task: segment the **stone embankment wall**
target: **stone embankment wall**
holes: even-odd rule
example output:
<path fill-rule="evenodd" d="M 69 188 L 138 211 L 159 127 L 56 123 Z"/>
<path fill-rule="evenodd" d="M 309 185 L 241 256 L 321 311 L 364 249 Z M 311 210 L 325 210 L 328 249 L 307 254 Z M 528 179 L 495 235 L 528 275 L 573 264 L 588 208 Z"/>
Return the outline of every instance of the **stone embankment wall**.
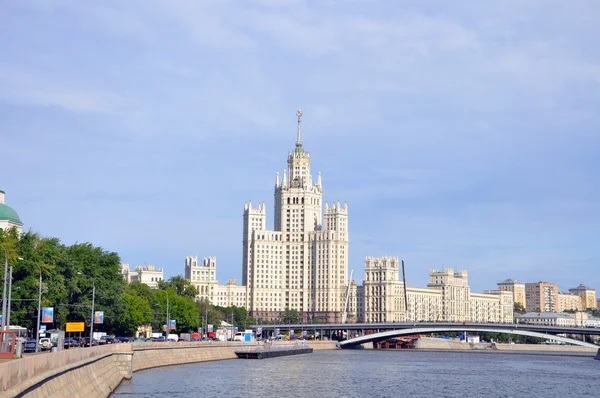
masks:
<path fill-rule="evenodd" d="M 236 358 L 235 351 L 243 347 L 245 348 L 259 346 L 259 343 L 253 342 L 201 342 L 179 343 L 161 343 L 163 342 L 149 343 L 134 343 L 133 349 L 134 353 L 133 368 L 133 372 L 156 367 L 176 365 L 190 363 L 220 360 Z"/>
<path fill-rule="evenodd" d="M 332 340 L 327 341 L 323 340 L 315 340 L 311 341 L 306 341 L 306 344 L 314 350 L 316 351 L 319 350 L 332 350 L 337 349 L 336 342 L 337 341 L 330 341 Z"/>
<path fill-rule="evenodd" d="M 131 378 L 133 372 L 157 367 L 236 358 L 235 351 L 242 348 L 263 346 L 263 343 L 251 342 L 191 342 L 187 343 L 141 343 L 108 345 L 84 349 L 78 348 L 52 353 L 42 353 L 29 356 L 22 359 L 12 360 L 0 364 L 0 397 L 68 397 L 103 398 L 108 396 L 116 389 L 123 379 Z M 304 343 L 315 350 L 336 349 L 335 342 L 327 341 L 308 341 Z M 276 342 L 275 345 L 297 345 L 297 342 Z"/>
<path fill-rule="evenodd" d="M 33 355 L 20 359 L 11 360 L 0 364 L 0 384 L 1 390 L 0 397 L 49 397 L 54 396 L 95 398 L 96 397 L 106 397 L 120 384 L 123 379 L 131 377 L 132 369 L 132 344 L 119 344 L 81 349 L 72 349 L 51 353 L 42 353 Z"/>
<path fill-rule="evenodd" d="M 415 348 L 420 349 L 443 350 L 482 350 L 486 349 L 490 350 L 511 351 L 541 351 L 552 352 L 595 353 L 597 349 L 578 346 L 560 345 L 534 344 L 504 344 L 496 343 L 492 345 L 488 343 L 483 343 L 471 344 L 454 340 L 425 337 L 421 337 L 415 344 Z"/>
<path fill-rule="evenodd" d="M 454 340 L 434 338 L 425 337 L 421 337 L 416 341 L 415 346 L 416 349 L 422 349 L 445 350 L 467 350 L 472 349 L 468 343 Z"/>
<path fill-rule="evenodd" d="M 566 353 L 570 352 L 577 353 L 595 353 L 598 349 L 579 346 L 561 345 L 535 344 L 504 344 L 496 343 L 496 349 L 504 351 L 535 351 L 558 352 Z"/>

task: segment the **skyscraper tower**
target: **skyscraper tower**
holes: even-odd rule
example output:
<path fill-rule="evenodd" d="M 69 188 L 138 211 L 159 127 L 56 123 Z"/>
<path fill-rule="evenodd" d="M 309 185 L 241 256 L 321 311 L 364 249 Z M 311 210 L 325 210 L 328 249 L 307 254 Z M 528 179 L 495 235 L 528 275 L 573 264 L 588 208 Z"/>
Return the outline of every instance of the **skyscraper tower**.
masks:
<path fill-rule="evenodd" d="M 266 215 L 264 202 L 254 209 L 251 203 L 246 203 L 244 210 L 243 247 L 243 284 L 247 286 L 249 312 L 256 318 L 277 319 L 285 309 L 295 309 L 306 320 L 316 317 L 321 321 L 340 322 L 343 309 L 343 296 L 348 274 L 348 254 L 347 205 L 336 202 L 330 209 L 326 203 L 323 224 L 322 182 L 320 172 L 314 185 L 310 169 L 310 154 L 304 150 L 302 142 L 302 110 L 296 112 L 297 120 L 297 138 L 294 150 L 288 154 L 287 169 L 283 171 L 282 180 L 277 172 L 274 190 L 274 231 L 265 231 Z"/>

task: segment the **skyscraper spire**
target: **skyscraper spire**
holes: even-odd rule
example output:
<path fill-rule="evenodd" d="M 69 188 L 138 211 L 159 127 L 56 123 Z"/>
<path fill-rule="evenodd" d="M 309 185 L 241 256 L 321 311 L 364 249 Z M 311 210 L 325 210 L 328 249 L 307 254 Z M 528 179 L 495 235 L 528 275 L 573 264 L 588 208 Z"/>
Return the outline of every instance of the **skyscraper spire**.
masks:
<path fill-rule="evenodd" d="M 297 139 L 296 146 L 302 146 L 301 133 L 301 124 L 302 110 L 298 109 L 296 113 L 298 121 L 297 134 Z"/>
<path fill-rule="evenodd" d="M 296 143 L 295 150 L 294 152 L 298 155 L 304 154 L 304 150 L 302 145 L 301 130 L 301 118 L 303 114 L 301 109 L 296 112 L 298 122 L 297 131 L 297 139 Z"/>

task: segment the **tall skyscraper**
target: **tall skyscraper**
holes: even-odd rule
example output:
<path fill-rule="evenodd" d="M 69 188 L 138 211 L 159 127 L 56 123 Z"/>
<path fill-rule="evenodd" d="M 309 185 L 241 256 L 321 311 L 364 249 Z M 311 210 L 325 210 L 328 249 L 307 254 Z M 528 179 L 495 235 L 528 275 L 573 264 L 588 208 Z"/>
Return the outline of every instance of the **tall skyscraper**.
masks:
<path fill-rule="evenodd" d="M 314 184 L 310 168 L 310 154 L 304 150 L 302 142 L 302 110 L 297 112 L 297 138 L 294 150 L 288 154 L 287 169 L 283 171 L 282 179 L 277 172 L 274 190 L 274 231 L 266 230 L 266 210 L 264 202 L 255 207 L 249 202 L 244 205 L 242 284 L 247 286 L 247 303 L 250 314 L 261 319 L 277 319 L 285 309 L 297 310 L 304 319 L 317 318 L 322 321 L 333 322 L 340 321 L 343 310 L 345 289 L 348 282 L 348 209 L 346 204 L 334 203 L 331 207 L 322 201 L 323 191 L 321 173 Z"/>

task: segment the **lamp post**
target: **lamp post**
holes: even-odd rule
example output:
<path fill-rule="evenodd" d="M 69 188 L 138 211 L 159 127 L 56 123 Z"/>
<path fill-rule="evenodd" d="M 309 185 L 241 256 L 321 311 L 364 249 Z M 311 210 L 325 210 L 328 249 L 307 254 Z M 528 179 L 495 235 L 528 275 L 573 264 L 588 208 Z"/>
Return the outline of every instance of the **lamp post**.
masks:
<path fill-rule="evenodd" d="M 166 311 L 167 319 L 165 327 L 165 343 L 168 339 L 168 336 L 170 325 L 169 317 L 170 319 L 169 312 L 169 300 L 168 291 L 166 290 L 162 290 L 165 292 L 166 296 Z"/>
<path fill-rule="evenodd" d="M 91 279 L 93 284 L 92 299 L 91 315 L 90 330 L 90 348 L 93 347 L 93 330 L 94 324 L 95 318 L 94 320 L 95 310 L 95 279 L 90 277 L 86 275 L 81 272 L 78 272 L 77 274 L 85 276 Z"/>
<path fill-rule="evenodd" d="M 33 263 L 38 267 L 39 271 L 39 283 L 38 306 L 37 324 L 36 333 L 36 345 L 35 352 L 38 353 L 39 351 L 39 334 L 40 330 L 41 312 L 41 307 L 42 285 L 42 270 L 41 266 L 37 263 Z M 18 260 L 22 261 L 26 261 L 23 258 L 19 257 Z"/>
<path fill-rule="evenodd" d="M 7 331 L 10 327 L 11 304 L 12 288 L 12 274 L 13 268 L 11 265 L 9 268 L 9 274 L 8 301 L 7 305 L 6 326 Z"/>
<path fill-rule="evenodd" d="M 2 311 L 1 330 L 5 330 L 6 322 L 6 312 L 7 304 L 6 297 L 7 281 L 8 265 L 8 261 L 6 248 L 2 245 L 0 245 L 3 248 L 5 256 L 4 273 L 4 284 L 2 300 Z"/>

